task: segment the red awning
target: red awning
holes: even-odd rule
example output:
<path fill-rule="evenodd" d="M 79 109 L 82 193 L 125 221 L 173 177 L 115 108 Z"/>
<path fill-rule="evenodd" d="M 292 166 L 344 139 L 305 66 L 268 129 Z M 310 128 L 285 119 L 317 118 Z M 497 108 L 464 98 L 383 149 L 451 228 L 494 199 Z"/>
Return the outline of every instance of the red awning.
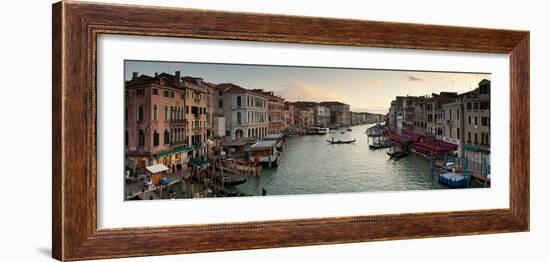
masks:
<path fill-rule="evenodd" d="M 455 151 L 458 147 L 457 145 L 438 140 L 431 142 L 423 142 L 415 143 L 414 145 L 415 149 L 417 149 L 428 150 L 438 154 L 442 154 L 447 153 L 453 151 Z"/>

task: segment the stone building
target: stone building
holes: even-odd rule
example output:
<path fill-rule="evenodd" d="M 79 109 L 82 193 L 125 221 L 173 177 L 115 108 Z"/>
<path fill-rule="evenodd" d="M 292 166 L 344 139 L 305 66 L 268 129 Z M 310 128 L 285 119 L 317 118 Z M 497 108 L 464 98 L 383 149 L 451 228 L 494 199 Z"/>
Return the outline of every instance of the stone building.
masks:
<path fill-rule="evenodd" d="M 295 107 L 294 113 L 295 117 L 295 126 L 299 128 L 306 129 L 310 127 L 314 126 L 314 111 L 312 108 L 308 107 Z"/>
<path fill-rule="evenodd" d="M 436 138 L 441 140 L 444 135 L 446 125 L 445 124 L 445 118 L 444 116 L 445 112 L 442 108 L 443 104 L 454 102 L 457 97 L 457 93 L 453 92 L 440 92 L 439 94 L 433 93 L 431 98 L 427 98 L 425 106 L 426 110 L 426 135 L 431 137 Z"/>
<path fill-rule="evenodd" d="M 464 123 L 463 100 L 463 95 L 458 95 L 454 101 L 446 103 L 441 105 L 441 110 L 443 113 L 443 131 L 440 139 L 448 143 L 457 145 L 457 153 L 460 158 L 463 154 L 463 148 L 462 148 L 464 136 Z"/>
<path fill-rule="evenodd" d="M 224 83 L 216 86 L 215 97 L 214 101 L 217 101 L 217 106 L 215 110 L 216 115 L 223 115 L 225 120 L 225 137 L 231 140 L 247 137 L 251 138 L 262 139 L 268 132 L 268 99 L 262 94 L 246 89 L 234 84 L 228 83 Z"/>
<path fill-rule="evenodd" d="M 464 120 L 464 142 L 465 156 L 471 161 L 478 164 L 489 163 L 490 147 L 491 142 L 490 139 L 490 90 L 491 82 L 485 79 L 481 81 L 480 80 L 478 88 L 464 94 L 463 102 Z"/>
<path fill-rule="evenodd" d="M 295 129 L 295 118 L 294 114 L 295 110 L 293 103 L 287 102 L 285 102 L 284 105 L 283 115 L 285 123 L 285 130 L 290 130 Z"/>
<path fill-rule="evenodd" d="M 317 127 L 327 127 L 330 125 L 330 121 L 331 113 L 330 108 L 323 106 L 319 105 L 315 105 L 313 108 L 314 114 L 314 121 L 313 125 Z"/>
<path fill-rule="evenodd" d="M 185 109 L 186 119 L 186 143 L 197 148 L 195 157 L 204 156 L 207 150 L 206 145 L 207 139 L 209 134 L 212 130 L 212 125 L 208 122 L 212 119 L 208 118 L 210 108 L 212 107 L 211 102 L 210 93 L 212 93 L 211 88 L 204 82 L 202 78 L 192 77 L 187 76 L 183 77 L 182 86 L 185 90 L 186 105 Z"/>
<path fill-rule="evenodd" d="M 330 126 L 333 127 L 337 127 L 348 126 L 351 124 L 350 113 L 350 106 L 347 104 L 339 102 L 333 101 L 328 101 L 324 102 L 320 102 L 319 105 L 330 108 L 331 117 L 331 121 Z"/>
<path fill-rule="evenodd" d="M 427 132 L 427 115 L 425 109 L 428 101 L 427 97 L 423 96 L 421 96 L 416 99 L 413 106 L 414 107 L 414 111 L 412 127 L 412 131 L 417 134 L 421 135 L 425 135 Z"/>
<path fill-rule="evenodd" d="M 284 100 L 282 97 L 274 95 L 274 93 L 272 92 L 265 91 L 261 89 L 253 89 L 252 91 L 262 95 L 267 98 L 268 116 L 268 133 L 272 134 L 279 133 L 285 129 L 285 122 L 283 113 L 284 105 Z"/>
<path fill-rule="evenodd" d="M 185 92 L 179 70 L 173 75 L 162 73 L 154 76 L 140 75 L 135 71 L 131 79 L 125 82 L 124 134 L 125 154 L 130 169 L 137 170 L 153 164 L 161 163 L 171 168 L 183 163 L 186 155 L 191 149 L 186 147 L 185 112 Z"/>

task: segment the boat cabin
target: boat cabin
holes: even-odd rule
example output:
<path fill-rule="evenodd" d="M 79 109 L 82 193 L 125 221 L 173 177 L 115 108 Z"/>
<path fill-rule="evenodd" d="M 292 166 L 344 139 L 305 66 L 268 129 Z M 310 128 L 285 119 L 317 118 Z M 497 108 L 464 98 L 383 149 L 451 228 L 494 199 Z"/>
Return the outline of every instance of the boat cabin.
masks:
<path fill-rule="evenodd" d="M 277 149 L 277 141 L 273 140 L 262 140 L 250 146 L 250 161 L 260 163 L 265 163 L 269 165 L 269 167 L 274 166 L 272 165 L 277 165 L 279 158 L 279 152 Z"/>
<path fill-rule="evenodd" d="M 276 141 L 276 145 L 277 149 L 280 153 L 280 150 L 281 152 L 285 142 L 285 138 L 284 134 L 276 133 L 278 134 L 269 134 L 265 136 L 263 140 L 266 141 Z"/>

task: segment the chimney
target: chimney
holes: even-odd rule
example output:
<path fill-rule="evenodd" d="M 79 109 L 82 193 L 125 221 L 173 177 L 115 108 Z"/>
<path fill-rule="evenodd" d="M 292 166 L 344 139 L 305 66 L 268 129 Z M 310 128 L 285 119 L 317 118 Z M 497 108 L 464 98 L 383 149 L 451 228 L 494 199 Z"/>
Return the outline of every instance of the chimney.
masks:
<path fill-rule="evenodd" d="M 155 72 L 155 78 L 159 77 L 158 76 L 158 72 Z"/>
<path fill-rule="evenodd" d="M 181 85 L 181 72 L 179 71 L 175 71 L 175 76 L 174 83 L 175 81 L 175 86 L 180 87 Z"/>
<path fill-rule="evenodd" d="M 132 75 L 132 80 L 136 79 L 138 76 L 138 72 L 133 72 Z"/>

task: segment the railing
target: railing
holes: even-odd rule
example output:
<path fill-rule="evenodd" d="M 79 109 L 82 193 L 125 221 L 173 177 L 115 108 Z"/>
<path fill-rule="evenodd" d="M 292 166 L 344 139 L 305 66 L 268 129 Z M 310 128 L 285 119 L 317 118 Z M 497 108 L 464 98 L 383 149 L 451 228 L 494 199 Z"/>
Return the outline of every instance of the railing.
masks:
<path fill-rule="evenodd" d="M 192 130 L 193 134 L 200 134 L 206 132 L 206 128 L 193 128 Z"/>
<path fill-rule="evenodd" d="M 170 123 L 183 123 L 187 120 L 184 119 L 170 119 Z"/>
<path fill-rule="evenodd" d="M 170 146 L 186 146 L 188 145 L 184 142 L 186 141 L 172 141 L 170 144 Z"/>
<path fill-rule="evenodd" d="M 249 107 L 246 105 L 232 105 L 232 107 L 230 108 L 235 109 L 245 109 Z"/>

